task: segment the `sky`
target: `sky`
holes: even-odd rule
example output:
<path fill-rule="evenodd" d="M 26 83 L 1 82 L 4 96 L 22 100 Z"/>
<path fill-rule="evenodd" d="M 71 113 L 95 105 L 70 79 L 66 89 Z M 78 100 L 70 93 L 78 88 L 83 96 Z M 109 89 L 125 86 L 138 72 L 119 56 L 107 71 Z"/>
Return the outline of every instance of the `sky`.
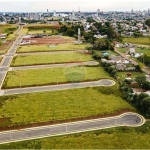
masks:
<path fill-rule="evenodd" d="M 80 7 L 80 11 L 82 12 L 87 11 L 97 11 L 97 9 L 100 9 L 102 11 L 131 11 L 132 9 L 135 10 L 148 10 L 149 7 L 150 9 L 150 0 L 0 0 L 0 12 L 46 12 L 48 8 L 49 12 L 51 12 L 55 10 L 58 12 L 63 11 L 78 11 Z"/>

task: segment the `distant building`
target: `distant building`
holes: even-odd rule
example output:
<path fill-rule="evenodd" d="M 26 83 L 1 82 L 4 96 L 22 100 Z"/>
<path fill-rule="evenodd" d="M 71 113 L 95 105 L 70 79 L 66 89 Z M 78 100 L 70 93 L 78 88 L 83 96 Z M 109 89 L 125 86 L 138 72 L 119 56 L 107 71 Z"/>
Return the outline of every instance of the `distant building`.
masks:
<path fill-rule="evenodd" d="M 100 9 L 97 10 L 97 14 L 99 17 L 100 13 Z"/>
<path fill-rule="evenodd" d="M 47 8 L 47 16 L 49 16 L 49 10 Z"/>

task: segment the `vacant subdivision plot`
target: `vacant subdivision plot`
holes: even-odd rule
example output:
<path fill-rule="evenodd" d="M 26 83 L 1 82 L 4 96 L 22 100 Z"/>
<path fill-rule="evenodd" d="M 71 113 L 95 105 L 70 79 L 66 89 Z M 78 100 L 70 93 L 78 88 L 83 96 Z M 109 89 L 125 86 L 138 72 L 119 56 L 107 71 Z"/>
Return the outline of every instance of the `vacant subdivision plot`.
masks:
<path fill-rule="evenodd" d="M 56 68 L 39 69 L 35 69 L 19 71 L 9 71 L 5 79 L 4 83 L 2 87 L 5 88 L 27 87 L 37 86 L 46 85 L 57 84 L 64 83 L 77 82 L 98 80 L 104 78 L 111 78 L 108 73 L 107 74 L 103 68 L 99 66 L 95 67 L 90 67 L 72 66 Z"/>
<path fill-rule="evenodd" d="M 54 44 L 40 45 L 35 45 L 21 46 L 18 48 L 17 53 L 22 53 L 37 52 L 42 52 L 57 51 L 61 51 L 66 50 L 64 51 L 69 50 L 84 50 L 88 47 L 92 45 L 88 44 L 81 44 L 81 45 L 69 43 L 66 43 L 62 44 L 56 44 L 58 45 Z"/>
<path fill-rule="evenodd" d="M 59 91 L 47 92 L 27 94 L 16 95 L 0 97 L 0 103 L 1 101 L 0 110 L 0 115 L 1 113 L 0 119 L 2 120 L 0 123 L 0 128 L 5 127 L 16 125 L 24 125 L 28 124 L 30 126 L 31 123 L 37 125 L 39 125 L 35 123 L 44 123 L 48 122 L 49 124 L 54 123 L 69 121 L 92 118 L 96 118 L 101 117 L 105 115 L 110 115 L 118 113 L 118 112 L 122 113 L 128 111 L 135 111 L 135 109 L 129 104 L 120 97 L 120 93 L 118 89 L 117 85 L 110 87 L 100 87 L 92 88 L 76 89 Z"/>
<path fill-rule="evenodd" d="M 50 54 L 43 54 L 37 55 L 39 54 L 31 55 L 27 55 L 15 56 L 12 62 L 11 66 L 25 66 L 36 65 L 53 64 L 63 63 L 67 63 L 82 62 L 89 61 L 93 60 L 91 56 L 92 55 L 83 54 L 75 52 L 76 53 L 66 53 Z"/>

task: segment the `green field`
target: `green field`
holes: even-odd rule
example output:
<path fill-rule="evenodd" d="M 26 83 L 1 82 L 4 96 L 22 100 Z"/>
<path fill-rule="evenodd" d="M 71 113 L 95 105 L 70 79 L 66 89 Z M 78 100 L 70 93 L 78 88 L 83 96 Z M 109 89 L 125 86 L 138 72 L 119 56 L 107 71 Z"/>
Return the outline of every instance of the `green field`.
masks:
<path fill-rule="evenodd" d="M 145 49 L 137 48 L 135 48 L 135 51 L 138 53 L 143 53 L 149 55 L 150 55 L 150 49 L 147 47 L 143 48 Z M 120 52 L 124 53 L 128 53 L 129 50 L 125 48 L 117 48 Z"/>
<path fill-rule="evenodd" d="M 20 46 L 17 51 L 18 53 L 22 53 L 35 52 L 44 52 L 51 51 L 66 50 L 85 50 L 87 46 L 88 47 L 91 45 L 89 44 L 82 44 L 80 45 L 68 43 L 66 44 L 60 44 L 56 46 L 58 47 L 53 47 L 51 44 L 51 48 L 49 45 L 34 45 L 24 46 Z"/>
<path fill-rule="evenodd" d="M 17 25 L 13 24 L 14 25 L 8 24 L 4 24 L 6 25 L 0 25 L 0 34 L 3 33 L 15 32 L 17 29 Z"/>
<path fill-rule="evenodd" d="M 52 34 L 52 30 L 44 29 L 43 30 L 41 29 L 37 30 L 28 30 L 28 34 Z M 44 31 L 45 31 L 45 32 L 44 33 Z"/>
<path fill-rule="evenodd" d="M 119 80 L 124 80 L 126 78 L 130 78 L 134 79 L 138 76 L 140 76 L 145 75 L 144 71 L 143 73 L 138 72 L 134 72 L 130 71 L 132 72 L 128 71 L 130 72 L 117 72 L 117 76 L 119 77 Z M 132 74 L 131 77 L 128 77 L 127 74 L 130 73 Z"/>
<path fill-rule="evenodd" d="M 125 48 L 118 48 L 116 49 L 122 53 L 128 53 L 129 50 Z"/>
<path fill-rule="evenodd" d="M 67 53 L 66 55 L 66 53 L 50 54 L 33 55 L 27 55 L 19 56 L 15 56 L 12 62 L 11 66 L 16 66 L 33 65 L 37 65 L 58 63 L 75 62 L 83 62 L 93 60 L 91 56 L 92 55 L 88 55 L 79 53 L 70 52 L 72 53 Z"/>
<path fill-rule="evenodd" d="M 59 83 L 74 82 L 94 80 L 98 80 L 102 78 L 111 78 L 108 73 L 105 72 L 103 68 L 99 66 L 97 67 L 87 67 L 75 66 L 73 67 L 69 67 L 53 68 L 41 69 L 37 69 L 13 71 L 8 72 L 4 82 L 3 87 L 4 88 L 23 87 L 34 86 L 45 85 L 56 84 L 57 82 Z"/>
<path fill-rule="evenodd" d="M 117 85 L 110 87 L 103 87 L 89 88 L 77 89 L 58 91 L 45 92 L 39 93 L 25 94 L 9 96 L 0 97 L 0 118 L 7 118 L 5 125 L 4 122 L 0 122 L 0 127 L 7 125 L 22 125 L 26 124 L 35 123 L 47 122 L 65 120 L 79 118 L 88 117 L 92 116 L 108 115 L 116 113 L 121 110 L 127 110 L 136 111 L 133 107 L 120 97 L 121 94 L 119 90 Z"/>
<path fill-rule="evenodd" d="M 131 37 L 133 38 L 124 38 L 123 41 L 125 43 L 131 43 L 143 45 L 150 45 L 150 38 L 146 37 L 139 38 L 135 38 Z"/>
<path fill-rule="evenodd" d="M 15 40 L 17 36 L 13 35 L 15 34 L 11 34 L 5 39 L 8 40 Z"/>
<path fill-rule="evenodd" d="M 108 129 L 101 130 L 90 132 L 68 135 L 63 136 L 46 138 L 34 140 L 20 142 L 1 145 L 0 146 L 1 149 L 31 149 L 29 148 L 36 149 L 86 149 L 149 149 L 150 147 L 150 122 L 148 122 L 143 126 L 135 128 L 127 127 L 123 127 Z"/>

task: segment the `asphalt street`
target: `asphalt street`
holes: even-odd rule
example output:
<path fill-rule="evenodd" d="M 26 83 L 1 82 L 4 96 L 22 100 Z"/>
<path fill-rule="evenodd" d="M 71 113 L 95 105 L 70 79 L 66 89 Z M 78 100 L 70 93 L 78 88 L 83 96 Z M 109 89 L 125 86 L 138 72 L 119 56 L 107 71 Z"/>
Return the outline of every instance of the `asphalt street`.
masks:
<path fill-rule="evenodd" d="M 41 127 L 36 127 L 19 130 L 14 130 L 10 131 L 0 132 L 0 144 L 14 142 L 27 140 L 32 139 L 36 139 L 46 137 L 56 136 L 68 134 L 78 133 L 88 131 L 97 130 L 102 129 L 115 127 L 122 126 L 130 126 L 135 127 L 143 125 L 145 123 L 145 119 L 141 116 L 139 114 L 131 113 L 127 113 L 119 116 L 106 118 L 100 119 L 95 119 L 91 120 L 74 122 L 70 123 L 66 123 L 62 124 L 45 126 Z"/>
<path fill-rule="evenodd" d="M 11 47 L 7 53 L 4 57 L 1 63 L 0 68 L 0 88 L 2 86 L 4 79 L 7 73 L 9 67 L 14 55 L 15 55 L 17 49 L 20 42 L 21 42 L 22 38 L 22 36 L 18 36 L 18 37 Z M 18 32 L 21 30 L 21 27 L 19 27 Z"/>
<path fill-rule="evenodd" d="M 70 63 L 56 64 L 42 65 L 27 66 L 14 67 L 10 67 L 9 70 L 10 71 L 17 70 L 21 70 L 36 69 L 51 68 L 59 67 L 63 67 L 78 66 L 87 66 L 85 65 L 91 66 L 89 65 L 95 66 L 99 65 L 99 63 L 95 61 L 90 61 L 86 62 L 82 62 L 74 63 Z"/>
<path fill-rule="evenodd" d="M 89 87 L 104 86 L 111 86 L 115 85 L 115 82 L 112 80 L 104 79 L 102 80 L 96 81 L 86 82 L 74 83 L 64 84 L 56 85 L 44 86 L 34 87 L 20 88 L 12 89 L 2 90 L 0 91 L 0 95 L 9 95 L 18 94 L 29 93 L 40 92 L 49 91 L 62 90 L 69 89 L 82 88 Z"/>

